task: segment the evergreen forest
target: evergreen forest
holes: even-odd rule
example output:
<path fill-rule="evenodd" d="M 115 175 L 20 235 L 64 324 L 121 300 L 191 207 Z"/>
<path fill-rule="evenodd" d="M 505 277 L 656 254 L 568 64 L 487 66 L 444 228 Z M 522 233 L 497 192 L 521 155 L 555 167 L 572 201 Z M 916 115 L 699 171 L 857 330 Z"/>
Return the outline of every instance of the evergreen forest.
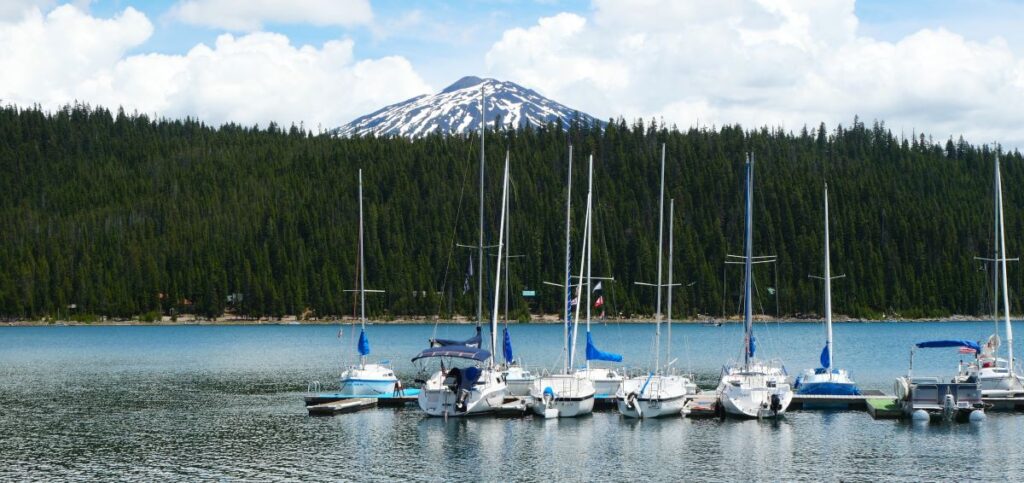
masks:
<path fill-rule="evenodd" d="M 340 138 L 293 127 L 210 126 L 195 120 L 159 119 L 84 105 L 71 105 L 56 111 L 10 106 L 0 108 L 0 318 L 19 319 L 112 317 L 152 319 L 164 315 L 263 317 L 336 317 L 354 314 L 358 226 L 357 169 L 364 170 L 367 287 L 387 292 L 367 296 L 371 316 L 393 320 L 417 316 L 476 316 L 476 282 L 466 276 L 476 252 L 455 245 L 477 243 L 480 133 L 458 136 L 435 134 L 420 139 L 364 137 Z M 570 144 L 573 148 L 573 272 L 578 271 L 587 181 L 587 156 L 594 155 L 593 274 L 616 279 L 602 283 L 609 317 L 652 317 L 655 292 L 633 283 L 656 281 L 660 145 L 666 146 L 666 227 L 669 198 L 674 199 L 673 310 L 676 317 L 735 315 L 740 308 L 742 265 L 725 265 L 727 255 L 743 253 L 743 163 L 748 151 L 754 155 L 754 255 L 777 255 L 777 263 L 755 265 L 757 313 L 812 317 L 822 311 L 821 283 L 807 276 L 822 272 L 823 185 L 829 185 L 833 273 L 847 276 L 833 283 L 834 312 L 864 318 L 991 314 L 990 267 L 975 258 L 993 256 L 993 146 L 894 133 L 881 122 L 809 127 L 796 131 L 733 125 L 682 130 L 655 122 L 615 120 L 600 127 L 582 124 L 489 130 L 486 134 L 485 245 L 497 243 L 502 164 L 508 151 L 511 160 L 510 251 L 511 316 L 561 313 L 566 296 L 544 281 L 564 281 L 566 178 Z M 1001 154 L 1008 253 L 1015 258 L 1024 240 L 1024 164 L 1018 151 Z M 1009 264 L 1011 306 L 1020 307 L 1024 268 Z M 494 256 L 486 257 L 485 314 L 491 305 Z"/>

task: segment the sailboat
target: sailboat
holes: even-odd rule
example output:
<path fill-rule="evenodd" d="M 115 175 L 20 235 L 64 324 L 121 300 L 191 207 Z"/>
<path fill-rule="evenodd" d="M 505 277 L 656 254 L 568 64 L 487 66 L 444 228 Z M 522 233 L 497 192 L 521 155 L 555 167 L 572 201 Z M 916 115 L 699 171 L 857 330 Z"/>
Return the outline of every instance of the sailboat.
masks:
<path fill-rule="evenodd" d="M 999 154 L 995 154 L 994 188 L 995 258 L 988 260 L 993 262 L 994 310 L 995 332 L 977 352 L 975 361 L 961 365 L 957 379 L 966 382 L 978 382 L 983 398 L 995 398 L 1024 396 L 1024 382 L 1021 375 L 1017 373 L 1013 348 L 1013 330 L 1010 314 L 1007 279 L 1007 262 Z M 1007 352 L 1005 358 L 999 357 L 997 353 L 1001 343 L 999 336 L 999 298 L 1002 298 L 1003 312 L 1002 316 L 1005 329 Z"/>
<path fill-rule="evenodd" d="M 590 297 L 599 289 L 600 281 L 597 286 L 593 285 L 594 278 L 591 272 L 593 211 L 592 206 L 593 155 L 590 155 L 588 163 L 588 192 L 586 230 L 586 269 L 587 273 L 586 328 L 586 343 L 585 354 L 586 366 L 581 370 L 587 379 L 594 385 L 595 397 L 601 397 L 605 398 L 614 397 L 622 383 L 624 377 L 612 368 L 592 366 L 590 361 L 622 362 L 622 356 L 614 353 L 602 351 L 595 345 L 591 331 L 591 311 L 594 307 Z"/>
<path fill-rule="evenodd" d="M 493 304 L 490 323 L 490 351 L 464 346 L 444 346 L 428 348 L 413 358 L 413 362 L 423 359 L 436 358 L 441 360 L 441 369 L 425 382 L 418 396 L 419 407 L 430 416 L 463 416 L 491 412 L 502 404 L 507 393 L 507 386 L 496 358 L 500 292 L 505 230 L 504 219 L 508 204 L 509 155 L 507 153 L 504 170 L 500 226 L 495 277 Z M 474 361 L 474 365 L 464 368 L 453 367 L 445 371 L 445 359 L 450 360 Z"/>
<path fill-rule="evenodd" d="M 672 285 L 662 283 L 664 188 L 665 147 L 663 143 L 661 155 L 661 176 L 659 206 L 659 223 L 657 275 L 657 284 L 639 284 L 653 286 L 657 289 L 655 320 L 655 369 L 647 375 L 625 378 L 620 386 L 616 396 L 618 411 L 624 416 L 634 418 L 654 418 L 673 415 L 680 416 L 683 408 L 688 400 L 697 393 L 697 386 L 687 377 L 668 373 L 668 368 L 675 361 L 670 361 L 662 372 L 660 360 L 661 332 L 661 298 L 663 289 Z M 670 239 L 673 228 L 672 215 L 670 212 Z M 671 274 L 671 262 L 668 270 Z"/>
<path fill-rule="evenodd" d="M 752 254 L 753 196 L 753 156 L 748 154 L 746 166 L 745 250 L 743 260 L 745 272 L 744 304 L 744 320 L 743 361 L 724 366 L 718 388 L 719 402 L 726 413 L 736 416 L 753 418 L 776 417 L 782 416 L 790 405 L 793 395 L 785 368 L 780 361 L 762 361 L 754 358 L 756 347 L 753 331 L 752 316 L 753 304 L 752 295 L 752 266 L 754 259 Z"/>
<path fill-rule="evenodd" d="M 511 237 L 511 210 L 508 209 L 505 215 L 505 230 L 506 234 L 505 251 L 505 286 L 504 309 L 504 323 L 502 339 L 502 351 L 504 362 L 502 370 L 502 375 L 506 383 L 509 396 L 528 396 L 536 377 L 514 356 L 511 334 L 508 327 L 509 316 L 510 286 L 510 246 L 509 241 Z"/>
<path fill-rule="evenodd" d="M 831 299 L 831 280 L 839 277 L 832 277 L 830 269 L 829 225 L 828 206 L 828 187 L 826 183 L 824 190 L 824 217 L 825 221 L 824 242 L 824 274 L 821 278 L 824 283 L 824 302 L 826 341 L 820 356 L 821 367 L 807 370 L 795 379 L 794 388 L 798 394 L 815 395 L 860 395 L 860 391 L 845 369 L 836 369 L 833 365 L 834 358 Z"/>
<path fill-rule="evenodd" d="M 352 367 L 342 373 L 340 381 L 340 394 L 351 396 L 361 395 L 389 395 L 394 393 L 397 379 L 392 368 L 384 363 L 366 363 L 366 357 L 372 352 L 366 330 L 365 296 L 368 291 L 365 287 L 364 236 L 362 182 L 362 169 L 358 171 L 359 189 L 359 243 L 358 248 L 359 254 L 359 298 L 361 330 L 357 345 L 357 349 L 360 356 L 359 364 Z"/>
<path fill-rule="evenodd" d="M 574 371 L 575 339 L 574 335 L 578 326 L 580 305 L 579 301 L 584 283 L 581 279 L 577 286 L 576 318 L 570 318 L 571 302 L 566 300 L 566 325 L 563 331 L 565 358 L 562 373 L 545 375 L 535 380 L 530 392 L 533 402 L 533 412 L 546 418 L 563 417 L 574 417 L 591 413 L 594 405 L 595 388 L 585 372 Z M 569 176 L 570 190 L 567 199 L 566 238 L 567 242 L 566 267 L 566 293 L 570 295 L 572 286 L 569 259 L 569 214 L 571 195 L 571 166 L 572 148 L 570 147 L 570 168 Z M 588 190 L 588 202 L 585 219 L 583 257 L 588 256 L 591 194 Z M 572 326 L 568 325 L 571 319 L 575 321 Z"/>

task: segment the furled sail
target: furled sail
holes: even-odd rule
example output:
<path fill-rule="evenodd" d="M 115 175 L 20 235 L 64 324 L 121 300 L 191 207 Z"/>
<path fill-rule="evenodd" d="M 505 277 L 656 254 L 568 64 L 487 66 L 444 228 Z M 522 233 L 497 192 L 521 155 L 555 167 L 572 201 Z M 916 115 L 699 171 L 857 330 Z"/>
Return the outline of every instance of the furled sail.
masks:
<path fill-rule="evenodd" d="M 597 360 L 615 362 L 621 362 L 623 359 L 621 355 L 609 352 L 605 352 L 598 349 L 594 344 L 591 333 L 587 332 L 586 356 L 587 360 Z"/>

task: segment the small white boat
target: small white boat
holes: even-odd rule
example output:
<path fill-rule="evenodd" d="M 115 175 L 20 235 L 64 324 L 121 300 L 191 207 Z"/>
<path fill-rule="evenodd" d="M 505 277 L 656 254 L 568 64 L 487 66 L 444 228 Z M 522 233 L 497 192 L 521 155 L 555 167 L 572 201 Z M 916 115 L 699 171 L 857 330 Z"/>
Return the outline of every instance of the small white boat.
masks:
<path fill-rule="evenodd" d="M 578 370 L 593 384 L 596 396 L 606 398 L 613 397 L 618 393 L 624 379 L 623 375 L 614 369 L 595 367 L 591 367 Z"/>
<path fill-rule="evenodd" d="M 894 392 L 898 403 L 901 407 L 905 416 L 917 421 L 928 421 L 933 420 L 949 422 L 962 422 L 985 420 L 984 410 L 987 405 L 982 400 L 982 393 L 977 381 L 972 382 L 962 381 L 943 382 L 941 377 L 925 377 L 913 375 L 913 361 L 915 348 L 957 348 L 962 347 L 979 351 L 980 347 L 974 342 L 963 340 L 937 340 L 917 343 L 911 348 L 910 369 L 907 375 L 897 378 L 894 384 Z"/>
<path fill-rule="evenodd" d="M 797 393 L 803 395 L 860 395 L 860 390 L 845 369 L 838 369 L 833 367 L 834 357 L 831 298 L 831 280 L 842 276 L 832 277 L 830 261 L 828 193 L 827 183 L 824 190 L 824 273 L 822 277 L 812 277 L 822 279 L 824 283 L 825 339 L 825 345 L 819 357 L 822 366 L 818 368 L 805 370 L 796 380 L 793 386 Z"/>
<path fill-rule="evenodd" d="M 501 219 L 498 239 L 493 304 L 490 323 L 490 351 L 480 349 L 480 332 L 472 339 L 463 342 L 443 341 L 437 346 L 426 349 L 413 358 L 413 362 L 425 359 L 440 359 L 442 368 L 425 382 L 418 396 L 418 405 L 428 416 L 465 416 L 489 413 L 501 406 L 507 393 L 507 387 L 504 375 L 496 362 L 498 315 L 501 290 L 502 258 L 505 239 L 505 217 L 508 207 L 509 175 L 509 156 L 507 153 L 505 162 L 501 203 Z M 474 365 L 464 368 L 450 367 L 455 360 L 474 361 Z M 451 361 L 446 366 L 445 360 Z"/>
<path fill-rule="evenodd" d="M 348 396 L 394 394 L 398 380 L 389 364 L 383 361 L 376 364 L 366 362 L 366 358 L 370 353 L 370 345 L 366 331 L 365 296 L 368 291 L 365 286 L 364 240 L 362 190 L 362 173 L 359 169 L 359 275 L 360 315 L 361 329 L 357 347 L 360 357 L 359 364 L 351 367 L 340 375 L 340 393 Z"/>
<path fill-rule="evenodd" d="M 624 379 L 617 395 L 617 406 L 619 411 L 623 416 L 633 418 L 656 418 L 666 416 L 680 416 L 687 401 L 699 392 L 697 386 L 691 382 L 689 378 L 677 375 L 652 374 L 646 376 L 632 377 Z"/>
<path fill-rule="evenodd" d="M 978 383 L 983 398 L 1024 397 L 1024 378 L 1018 373 L 1014 358 L 1013 343 L 1013 329 L 1010 313 L 1007 278 L 1007 263 L 1001 182 L 1000 163 L 997 151 L 995 158 L 994 194 L 995 220 L 994 218 L 995 258 L 985 260 L 993 262 L 993 278 L 994 296 L 993 301 L 995 332 L 979 350 L 974 361 L 959 364 L 957 382 Z M 1001 344 L 999 336 L 1000 298 L 1002 299 L 1002 316 L 1007 346 L 1006 358 L 998 357 L 998 350 Z"/>
<path fill-rule="evenodd" d="M 503 376 L 506 382 L 508 389 L 508 395 L 513 396 L 528 396 L 536 378 L 530 371 L 518 365 L 512 365 L 506 367 L 503 372 Z"/>
<path fill-rule="evenodd" d="M 657 270 L 657 280 L 655 284 L 639 283 L 657 288 L 655 319 L 655 370 L 647 375 L 624 378 L 615 397 L 618 409 L 623 416 L 633 418 L 655 418 L 665 416 L 682 416 L 682 411 L 688 400 L 700 392 L 690 378 L 675 374 L 669 374 L 662 371 L 660 359 L 661 339 L 661 301 L 663 289 L 668 288 L 667 307 L 667 322 L 669 341 L 666 357 L 671 353 L 671 329 L 672 275 L 674 216 L 674 200 L 670 201 L 669 230 L 668 284 L 662 284 L 662 244 L 664 193 L 665 147 L 663 143 L 661 158 L 661 174 L 659 206 L 659 239 Z M 670 366 L 674 361 L 665 365 Z"/>
<path fill-rule="evenodd" d="M 535 414 L 548 418 L 561 417 L 575 417 L 592 413 L 594 404 L 595 389 L 592 382 L 581 371 L 569 374 L 558 374 L 542 376 L 535 380 L 530 394 L 533 400 L 532 408 Z"/>
<path fill-rule="evenodd" d="M 784 365 L 779 361 L 763 361 L 755 359 L 756 343 L 753 332 L 752 268 L 755 258 L 752 254 L 753 208 L 753 157 L 749 153 L 746 165 L 745 253 L 742 257 L 745 271 L 744 314 L 744 322 L 743 361 L 723 367 L 720 383 L 717 390 L 719 401 L 725 413 L 742 418 L 775 418 L 783 416 L 791 403 L 793 394 Z M 768 260 L 772 257 L 758 257 L 758 262 Z"/>

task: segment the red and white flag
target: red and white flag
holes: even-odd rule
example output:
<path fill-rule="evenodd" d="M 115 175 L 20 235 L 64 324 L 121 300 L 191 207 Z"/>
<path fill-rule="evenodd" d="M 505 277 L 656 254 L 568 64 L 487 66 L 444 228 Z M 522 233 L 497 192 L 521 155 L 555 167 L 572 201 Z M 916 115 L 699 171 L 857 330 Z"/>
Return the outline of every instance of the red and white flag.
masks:
<path fill-rule="evenodd" d="M 960 354 L 975 354 L 976 352 L 973 348 L 967 347 L 962 347 L 958 350 Z"/>
<path fill-rule="evenodd" d="M 604 303 L 603 295 L 597 298 L 594 304 L 594 308 L 598 308 L 603 307 Z"/>

